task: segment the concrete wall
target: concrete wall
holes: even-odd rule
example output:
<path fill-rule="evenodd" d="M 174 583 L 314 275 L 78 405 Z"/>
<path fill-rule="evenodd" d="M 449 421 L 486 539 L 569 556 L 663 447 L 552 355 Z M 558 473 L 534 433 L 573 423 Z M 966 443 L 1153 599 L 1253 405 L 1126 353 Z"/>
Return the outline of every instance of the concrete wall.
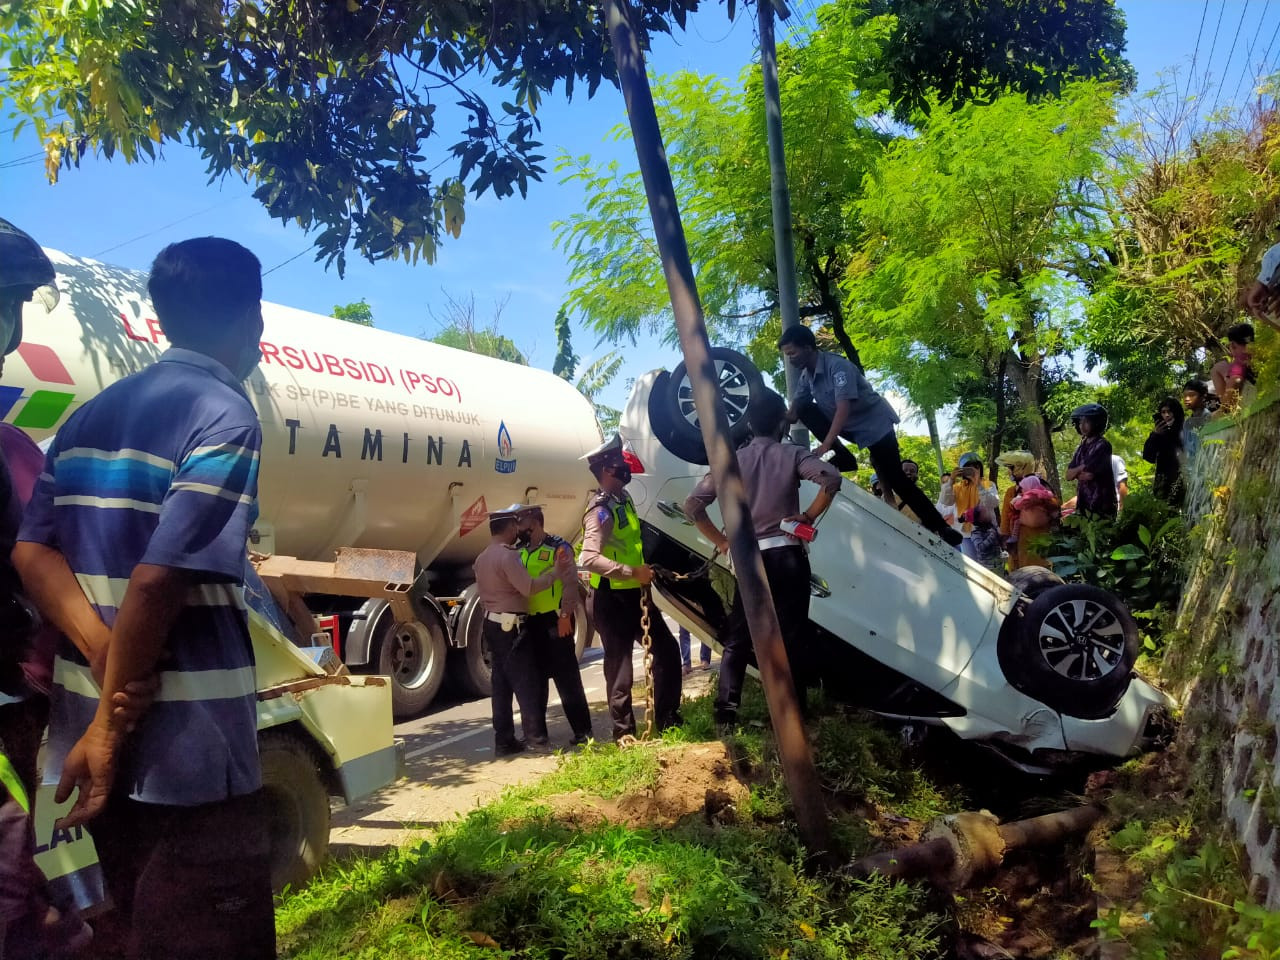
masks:
<path fill-rule="evenodd" d="M 1167 685 L 1186 707 L 1179 743 L 1194 759 L 1201 774 L 1216 780 L 1224 816 L 1247 856 L 1255 899 L 1273 909 L 1280 908 L 1280 760 L 1277 750 L 1280 727 L 1280 651 L 1280 504 L 1280 397 L 1254 403 L 1234 426 L 1212 422 L 1202 435 L 1202 446 L 1192 465 L 1190 511 L 1195 524 L 1192 570 L 1163 669 Z"/>

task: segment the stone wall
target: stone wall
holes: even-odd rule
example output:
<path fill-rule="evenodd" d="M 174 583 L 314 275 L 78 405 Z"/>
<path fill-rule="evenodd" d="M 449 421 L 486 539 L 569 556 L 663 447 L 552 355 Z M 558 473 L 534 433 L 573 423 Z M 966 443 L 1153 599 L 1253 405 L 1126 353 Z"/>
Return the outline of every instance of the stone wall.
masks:
<path fill-rule="evenodd" d="M 1247 857 L 1254 899 L 1272 909 L 1280 908 L 1280 758 L 1277 752 L 1280 723 L 1280 653 L 1276 649 L 1280 634 L 1280 394 L 1257 402 L 1233 423 L 1211 422 L 1202 434 L 1202 447 L 1193 460 L 1189 513 L 1197 519 L 1193 534 L 1195 560 L 1162 671 L 1168 688 L 1186 708 L 1179 743 L 1193 757 L 1200 772 L 1216 781 L 1222 812 Z"/>

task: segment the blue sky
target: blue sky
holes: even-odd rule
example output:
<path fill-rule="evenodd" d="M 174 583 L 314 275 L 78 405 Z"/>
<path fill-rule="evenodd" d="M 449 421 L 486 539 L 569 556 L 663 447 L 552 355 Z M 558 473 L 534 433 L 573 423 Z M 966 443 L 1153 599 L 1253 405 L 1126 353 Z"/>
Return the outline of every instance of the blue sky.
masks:
<path fill-rule="evenodd" d="M 313 261 L 308 237 L 299 227 L 274 220 L 249 196 L 251 187 L 233 178 L 209 185 L 196 151 L 169 146 L 160 162 L 134 165 L 86 158 L 79 170 L 64 171 L 57 186 L 46 183 L 36 137 L 26 131 L 15 140 L 0 135 L 0 214 L 33 234 L 46 246 L 144 271 L 162 245 L 191 236 L 211 234 L 233 237 L 253 249 L 269 272 L 264 281 L 266 299 L 326 314 L 336 305 L 367 298 L 379 327 L 411 335 L 435 332 L 447 295 L 462 300 L 475 296 L 478 321 L 486 324 L 502 301 L 501 329 L 539 366 L 550 367 L 555 353 L 553 318 L 565 294 L 568 269 L 563 254 L 554 248 L 552 224 L 581 208 L 578 189 L 559 185 L 556 173 L 530 186 L 528 199 L 469 199 L 461 239 L 443 242 L 436 264 L 369 263 L 350 255 L 345 278 Z M 1208 71 L 1223 101 L 1248 94 L 1253 68 L 1269 45 L 1280 11 L 1267 17 L 1270 0 L 1121 0 L 1128 23 L 1128 56 L 1138 70 L 1142 88 L 1154 85 L 1161 70 L 1189 66 L 1200 36 L 1195 71 Z M 728 23 L 723 5 L 709 2 L 685 32 L 658 41 L 649 65 L 653 74 L 692 69 L 734 80 L 755 54 L 754 8 L 739 6 L 738 20 Z M 629 143 L 606 143 L 607 131 L 626 120 L 619 92 L 603 87 L 592 100 L 549 98 L 540 112 L 545 152 L 552 161 L 561 152 L 622 157 L 634 165 Z M 624 399 L 623 379 L 675 361 L 672 350 L 647 339 L 628 351 L 623 373 L 605 400 L 618 407 Z M 586 361 L 611 348 L 578 326 L 573 345 Z M 449 140 L 442 138 L 431 150 L 443 152 Z M 798 13 L 811 11 L 811 0 L 803 0 Z"/>

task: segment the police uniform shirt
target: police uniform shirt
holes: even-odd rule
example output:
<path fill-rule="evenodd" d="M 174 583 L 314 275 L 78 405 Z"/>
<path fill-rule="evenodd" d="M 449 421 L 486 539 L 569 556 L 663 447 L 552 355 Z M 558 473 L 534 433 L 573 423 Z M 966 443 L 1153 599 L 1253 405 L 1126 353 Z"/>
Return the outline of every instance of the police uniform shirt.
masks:
<path fill-rule="evenodd" d="M 583 544 L 579 556 L 579 565 L 587 571 L 612 580 L 628 580 L 634 576 L 635 571 L 632 566 L 615 561 L 604 555 L 603 548 L 613 540 L 615 523 L 614 511 L 625 508 L 631 501 L 629 495 L 624 492 L 616 496 L 599 491 L 584 518 Z"/>
<path fill-rule="evenodd" d="M 900 420 L 890 404 L 881 397 L 848 359 L 828 352 L 819 351 L 814 371 L 802 370 L 796 385 L 795 400 L 797 404 L 812 399 L 827 418 L 834 418 L 837 401 L 841 399 L 849 401 L 849 413 L 840 433 L 866 448 L 885 437 Z"/>
<path fill-rule="evenodd" d="M 572 557 L 572 550 L 568 543 L 561 538 L 551 534 L 545 534 L 539 545 L 525 548 L 524 553 L 529 558 L 536 558 L 544 562 L 551 560 L 552 556 L 543 555 L 545 550 L 553 553 L 558 550 L 565 551 L 565 555 Z M 562 590 L 559 611 L 559 616 L 568 617 L 572 615 L 577 604 L 577 593 L 574 580 L 557 575 L 548 590 L 558 581 Z M 521 562 L 527 564 L 527 559 Z"/>
<path fill-rule="evenodd" d="M 480 602 L 488 613 L 527 613 L 529 596 L 549 587 L 558 575 L 554 567 L 535 578 L 530 576 L 522 562 L 519 549 L 513 545 L 492 543 L 475 559 L 474 570 Z"/>
<path fill-rule="evenodd" d="M 781 443 L 771 438 L 756 437 L 737 453 L 756 539 L 762 539 L 782 535 L 779 522 L 786 517 L 799 513 L 799 483 L 801 479 L 812 481 L 832 495 L 839 491 L 842 481 L 841 475 L 835 467 L 821 460 L 806 449 L 795 444 Z M 717 494 L 712 476 L 709 472 L 698 483 L 685 502 L 685 514 L 690 517 L 715 501 Z"/>

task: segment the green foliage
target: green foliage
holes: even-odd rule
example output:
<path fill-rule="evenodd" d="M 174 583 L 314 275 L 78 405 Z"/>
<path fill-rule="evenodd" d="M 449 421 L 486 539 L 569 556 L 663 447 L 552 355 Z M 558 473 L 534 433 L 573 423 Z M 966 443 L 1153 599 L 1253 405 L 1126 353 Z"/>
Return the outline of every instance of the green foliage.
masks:
<path fill-rule="evenodd" d="M 1131 492 L 1117 520 L 1090 518 L 1076 513 L 1064 519 L 1048 548 L 1054 571 L 1069 580 L 1093 584 L 1118 594 L 1129 606 L 1137 618 L 1158 621 L 1161 613 L 1176 610 L 1184 584 L 1189 538 L 1185 520 L 1178 512 L 1146 490 Z M 1158 632 L 1148 638 L 1148 652 L 1157 652 L 1162 642 Z"/>
<path fill-rule="evenodd" d="M 786 798 L 774 769 L 756 788 L 735 823 L 712 826 L 696 819 L 665 829 L 570 825 L 552 818 L 547 797 L 577 792 L 607 798 L 656 784 L 662 747 L 595 745 L 564 758 L 560 769 L 537 784 L 509 789 L 501 799 L 439 829 L 430 841 L 372 860 L 328 868 L 322 877 L 284 899 L 276 915 L 282 956 L 294 958 L 471 957 L 502 955 L 533 960 L 613 960 L 617 958 L 755 958 L 773 956 L 829 960 L 856 956 L 868 960 L 923 960 L 939 955 L 939 918 L 929 913 L 923 889 L 880 879 L 850 883 L 835 876 L 808 873 L 786 812 Z M 865 762 L 881 796 L 921 794 L 918 784 L 889 770 L 896 763 L 891 738 L 858 721 L 843 731 L 833 717 L 817 749 L 839 752 L 842 762 Z M 686 726 L 664 734 L 664 742 L 712 736 L 710 696 L 686 704 Z M 749 684 L 740 717 L 746 729 L 738 736 L 764 743 L 769 732 L 755 729 L 765 710 L 758 685 Z M 843 836 L 855 836 L 853 824 L 845 824 Z"/>
<path fill-rule="evenodd" d="M 375 326 L 372 309 L 364 298 L 360 300 L 344 305 L 335 305 L 331 315 L 335 318 L 366 327 L 371 327 Z"/>
<path fill-rule="evenodd" d="M 1008 94 L 987 105 L 933 112 L 914 138 L 899 139 L 875 168 L 862 197 L 850 211 L 866 224 L 867 240 L 847 275 L 848 311 L 859 316 L 868 339 L 864 350 L 868 366 L 891 371 L 922 409 L 938 409 L 940 398 L 961 396 L 966 380 L 989 383 L 993 429 L 999 436 L 1009 407 L 1005 377 L 1014 388 L 1028 427 L 1028 447 L 1051 471 L 1057 468 L 1044 409 L 1048 370 L 1073 347 L 1082 278 L 1093 270 L 1107 236 L 1103 199 L 1094 182 L 1104 166 L 1103 132 L 1114 116 L 1111 90 L 1093 81 L 1066 85 L 1060 98 L 1036 103 Z"/>
<path fill-rule="evenodd" d="M 335 3 L 312 6 L 246 2 L 192 4 L 71 0 L 61 3 L 0 4 L 0 60 L 6 64 L 5 96 L 13 115 L 30 119 L 44 143 L 50 180 L 93 150 L 131 162 L 154 157 L 168 141 L 188 141 L 201 149 L 213 178 L 233 174 L 255 182 L 254 196 L 276 217 L 317 231 L 317 257 L 344 267 L 346 249 L 353 246 L 369 259 L 433 260 L 442 234 L 460 235 L 466 194 L 509 196 L 543 175 L 535 114 L 543 94 L 585 83 L 589 96 L 603 82 L 615 82 L 616 68 L 594 5 L 511 1 L 496 16 L 493 4 L 476 0 L 422 4 Z M 648 0 L 634 5 L 642 38 L 682 25 L 697 0 Z M 511 94 L 496 107 L 468 85 L 483 77 Z M 448 122 L 461 131 L 461 139 L 430 157 L 427 152 Z M 433 170 L 450 162 L 453 168 L 437 179 Z"/>
<path fill-rule="evenodd" d="M 497 332 L 496 329 L 484 330 L 469 329 L 464 326 L 452 325 L 442 329 L 429 339 L 434 343 L 479 354 L 522 365 L 528 365 L 528 360 L 520 349 L 507 337 Z"/>
<path fill-rule="evenodd" d="M 596 397 L 615 379 L 624 361 L 624 355 L 617 351 L 609 351 L 589 364 L 582 372 L 575 383 L 575 388 L 593 403 L 597 419 L 606 435 L 616 429 L 620 419 L 621 411 L 596 401 Z"/>
<path fill-rule="evenodd" d="M 552 368 L 552 372 L 566 380 L 572 381 L 580 358 L 574 351 L 571 342 L 571 332 L 569 318 L 565 309 L 561 308 L 557 314 L 554 325 L 557 347 L 557 351 Z"/>
<path fill-rule="evenodd" d="M 897 20 L 881 55 L 879 64 L 887 81 L 890 101 L 903 119 L 929 109 L 934 99 L 954 107 L 972 101 L 985 102 L 1005 92 L 1019 92 L 1035 99 L 1059 95 L 1066 81 L 1083 77 L 1100 77 L 1131 85 L 1136 77 L 1132 65 L 1123 58 L 1125 21 L 1112 0 L 1077 0 L 1073 2 L 997 0 L 980 4 L 957 0 L 872 0 L 867 5 L 868 15 L 892 14 Z"/>

